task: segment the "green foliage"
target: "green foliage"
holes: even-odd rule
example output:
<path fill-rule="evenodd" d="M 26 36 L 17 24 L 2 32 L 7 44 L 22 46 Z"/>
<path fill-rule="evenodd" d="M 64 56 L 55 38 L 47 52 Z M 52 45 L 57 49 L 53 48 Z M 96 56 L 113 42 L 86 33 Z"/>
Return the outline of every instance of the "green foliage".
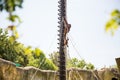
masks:
<path fill-rule="evenodd" d="M 17 54 L 13 54 L 15 53 L 13 50 L 14 46 L 15 43 L 11 43 L 9 40 L 7 34 L 6 36 L 7 32 L 3 32 L 1 28 L 0 31 L 0 49 L 1 47 L 0 52 L 2 57 L 6 59 L 14 61 L 15 58 L 11 58 L 13 57 Z M 8 52 L 9 50 L 9 53 L 5 51 L 5 48 Z M 12 48 L 9 46 L 13 46 Z M 11 44 L 8 44 L 9 43 Z"/>
<path fill-rule="evenodd" d="M 17 42 L 17 40 L 19 37 L 16 27 L 18 27 L 18 26 L 21 22 L 21 20 L 19 16 L 12 13 L 15 12 L 17 8 L 22 8 L 22 6 L 23 0 L 0 0 L 0 11 L 2 12 L 4 10 L 8 13 L 9 13 L 8 17 L 7 19 L 12 22 L 12 24 L 7 27 L 6 32 L 4 32 L 1 28 L 0 31 L 0 58 L 2 58 L 13 62 L 16 63 L 17 66 L 30 66 L 39 67 L 41 69 L 47 69 L 56 70 L 57 68 L 53 63 L 51 60 L 47 59 L 45 55 L 39 48 L 31 49 L 31 47 L 30 46 L 26 47 L 22 44 Z M 12 33 L 13 34 L 9 36 L 8 37 L 7 32 L 9 29 Z M 13 25 L 14 22 L 15 23 L 18 22 L 18 24 L 17 25 Z"/>
<path fill-rule="evenodd" d="M 19 16 L 17 15 L 10 15 L 8 18 L 9 21 L 14 22 L 18 21 L 20 24 L 22 22 Z"/>
<path fill-rule="evenodd" d="M 75 67 L 78 67 L 83 69 L 86 65 L 86 62 L 83 60 L 78 60 L 79 59 L 73 58 L 73 61 L 74 62 L 75 62 L 77 63 Z M 76 61 L 75 61 L 74 60 L 75 59 L 76 59 Z"/>
<path fill-rule="evenodd" d="M 118 10 L 113 10 L 111 13 L 111 17 L 106 24 L 105 29 L 108 33 L 109 30 L 113 36 L 114 34 L 114 32 L 119 28 L 120 22 L 120 11 Z"/>
<path fill-rule="evenodd" d="M 93 64 L 85 62 L 85 60 L 78 60 L 77 58 L 73 58 L 69 60 L 67 66 L 68 68 L 73 67 L 75 67 L 83 69 L 88 69 L 86 70 L 90 69 L 94 69 L 95 68 Z"/>
<path fill-rule="evenodd" d="M 26 65 L 31 66 L 38 67 L 38 68 L 46 70 L 56 70 L 57 68 L 53 63 L 51 60 L 47 59 L 44 53 L 43 54 L 43 50 L 42 52 L 39 48 L 34 48 L 36 49 L 32 50 L 29 48 L 28 48 L 25 50 L 29 53 L 27 53 L 28 59 L 28 64 Z"/>
<path fill-rule="evenodd" d="M 27 65 L 29 66 L 40 67 L 40 63 L 41 65 L 44 61 L 45 57 L 44 53 L 39 49 L 37 48 L 35 48 L 35 50 L 32 50 L 31 47 L 27 47 L 25 50 L 25 54 L 27 55 L 28 59 L 28 64 Z M 37 49 L 37 52 L 36 50 Z M 38 56 L 38 54 L 39 54 L 39 55 Z"/>
<path fill-rule="evenodd" d="M 71 58 L 73 59 L 67 59 L 67 66 L 66 64 L 67 68 L 75 67 L 83 69 L 94 69 L 95 68 L 93 64 L 89 63 L 86 63 L 85 60 L 80 60 L 76 58 Z M 53 63 L 57 66 L 58 66 L 58 59 L 59 53 L 58 52 L 54 52 L 49 55 L 49 56 Z"/>
<path fill-rule="evenodd" d="M 92 69 L 93 70 L 95 68 L 93 64 L 89 63 L 88 64 L 87 63 L 85 67 L 87 70 L 91 70 Z"/>
<path fill-rule="evenodd" d="M 10 61 L 24 63 L 24 57 L 25 57 L 23 53 L 24 53 L 24 52 L 21 46 L 23 44 L 21 44 L 16 41 L 11 41 L 10 37 L 11 38 L 12 37 L 7 36 L 7 31 L 2 31 L 4 30 L 0 29 L 0 58 L 2 58 Z"/>
<path fill-rule="evenodd" d="M 57 70 L 57 66 L 54 65 L 52 61 L 46 58 L 44 63 L 40 65 L 40 69 L 51 70 Z"/>
<path fill-rule="evenodd" d="M 57 67 L 58 65 L 58 59 L 59 53 L 58 52 L 54 52 L 50 54 L 49 55 L 50 59 Z"/>
<path fill-rule="evenodd" d="M 120 12 L 120 11 L 116 9 L 111 12 L 111 16 L 118 17 L 120 18 L 120 14 L 119 16 Z"/>
<path fill-rule="evenodd" d="M 0 0 L 0 11 L 3 11 L 4 10 L 8 12 L 12 12 L 16 10 L 17 6 L 18 8 L 22 8 L 22 6 L 23 0 Z"/>
<path fill-rule="evenodd" d="M 22 66 L 33 66 L 41 69 L 52 70 L 56 70 L 57 68 L 51 60 L 47 59 L 45 55 L 42 50 L 38 49 L 40 48 L 31 49 L 31 48 L 30 46 L 26 47 L 22 44 L 17 42 L 16 39 L 10 39 L 13 37 L 6 35 L 8 34 L 7 31 L 2 31 L 4 30 L 0 29 L 0 58 L 2 58 L 13 62 L 17 64 L 16 65 L 20 64 Z"/>
<path fill-rule="evenodd" d="M 11 39 L 17 39 L 19 36 L 18 36 L 18 33 L 16 29 L 12 29 L 13 27 L 15 28 L 18 27 L 19 24 L 21 23 L 21 20 L 20 17 L 17 15 L 12 13 L 15 12 L 17 8 L 22 8 L 22 3 L 23 3 L 23 0 L 0 0 L 0 10 L 1 12 L 5 10 L 9 14 L 7 19 L 12 22 L 12 25 L 9 26 L 7 27 L 8 28 L 8 30 L 11 30 L 13 34 L 11 35 Z M 13 25 L 13 23 L 16 23 L 17 22 L 18 23 L 17 25 Z M 10 29 L 11 28 L 11 29 Z"/>

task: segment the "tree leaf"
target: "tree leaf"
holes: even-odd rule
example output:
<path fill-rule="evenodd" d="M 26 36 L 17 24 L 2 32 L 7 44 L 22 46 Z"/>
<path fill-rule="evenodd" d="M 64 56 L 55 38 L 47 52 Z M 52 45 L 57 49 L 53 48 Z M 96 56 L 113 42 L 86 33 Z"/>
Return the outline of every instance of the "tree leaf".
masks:
<path fill-rule="evenodd" d="M 118 16 L 120 14 L 119 10 L 115 9 L 117 10 L 113 10 L 111 13 L 111 16 Z"/>

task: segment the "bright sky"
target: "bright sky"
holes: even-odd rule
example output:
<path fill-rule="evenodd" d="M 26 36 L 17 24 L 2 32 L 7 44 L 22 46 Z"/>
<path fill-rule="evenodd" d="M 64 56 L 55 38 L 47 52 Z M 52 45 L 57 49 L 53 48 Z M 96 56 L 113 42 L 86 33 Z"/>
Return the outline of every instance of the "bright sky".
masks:
<path fill-rule="evenodd" d="M 69 36 L 70 40 L 69 41 L 69 53 L 71 57 L 76 57 L 80 59 L 82 58 L 86 60 L 86 62 L 90 62 L 95 65 L 96 68 L 99 68 L 116 64 L 115 59 L 116 57 L 120 57 L 120 44 L 119 46 L 120 40 L 120 29 L 116 32 L 114 36 L 112 36 L 104 31 L 106 21 L 110 18 L 109 13 L 114 9 L 120 9 L 120 0 L 67 0 L 67 7 L 68 5 L 67 11 L 67 15 L 68 21 L 72 26 Z M 53 51 L 57 51 L 57 40 L 58 20 L 58 6 L 58 0 L 24 0 L 23 8 L 16 12 L 21 18 L 23 22 L 18 28 L 19 33 L 21 38 L 18 40 L 26 45 L 30 45 L 34 47 L 38 47 L 46 53 L 46 55 L 53 52 Z M 6 17 L 6 13 L 0 15 L 0 16 L 4 16 L 0 18 L 0 26 L 7 26 L 8 21 L 4 21 Z"/>

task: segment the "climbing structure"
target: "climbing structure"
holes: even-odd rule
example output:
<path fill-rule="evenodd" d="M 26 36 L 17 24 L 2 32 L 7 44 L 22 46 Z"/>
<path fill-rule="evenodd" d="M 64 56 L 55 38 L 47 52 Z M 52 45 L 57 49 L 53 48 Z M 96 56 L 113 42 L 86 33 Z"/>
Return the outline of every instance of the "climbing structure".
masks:
<path fill-rule="evenodd" d="M 67 53 L 66 50 L 68 41 L 67 36 L 68 31 L 69 33 L 70 28 L 70 24 L 67 23 L 66 14 L 66 0 L 59 0 L 58 3 L 59 3 L 58 8 L 59 8 L 58 11 L 59 11 L 58 15 L 60 16 L 58 18 L 59 22 L 58 20 L 59 26 L 58 25 L 59 29 L 58 31 L 59 31 L 58 37 L 59 35 L 58 41 L 59 39 L 59 44 L 58 42 L 59 46 L 58 48 L 59 50 L 59 80 L 66 80 L 66 57 Z"/>

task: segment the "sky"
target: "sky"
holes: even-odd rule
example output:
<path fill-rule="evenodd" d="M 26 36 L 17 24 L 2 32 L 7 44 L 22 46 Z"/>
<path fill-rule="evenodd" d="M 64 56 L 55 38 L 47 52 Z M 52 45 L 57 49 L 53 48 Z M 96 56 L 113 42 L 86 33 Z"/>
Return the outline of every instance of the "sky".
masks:
<path fill-rule="evenodd" d="M 110 19 L 110 12 L 115 9 L 119 9 L 120 11 L 120 0 L 67 0 L 67 17 L 68 21 L 72 26 L 68 38 L 69 36 L 69 44 L 68 53 L 71 57 L 75 57 L 79 59 L 84 59 L 86 62 L 94 64 L 96 68 L 101 68 L 106 66 L 106 67 L 117 64 L 116 63 L 114 58 L 120 57 L 120 44 L 119 46 L 120 40 L 120 28 L 116 31 L 114 36 L 111 36 L 109 32 L 108 34 L 105 30 L 105 26 L 106 22 Z M 38 47 L 42 50 L 43 50 L 47 57 L 51 52 L 58 51 L 57 46 L 58 48 L 57 42 L 58 44 L 57 37 L 58 39 L 57 33 L 58 27 L 58 0 L 24 0 L 23 7 L 22 9 L 19 9 L 14 13 L 17 14 L 21 17 L 22 21 L 21 25 L 17 28 L 20 36 L 19 41 L 27 46 L 29 45 L 33 47 L 33 48 Z M 10 24 L 6 19 L 7 14 L 4 12 L 0 14 L 0 25 L 1 27 L 5 27 Z"/>

